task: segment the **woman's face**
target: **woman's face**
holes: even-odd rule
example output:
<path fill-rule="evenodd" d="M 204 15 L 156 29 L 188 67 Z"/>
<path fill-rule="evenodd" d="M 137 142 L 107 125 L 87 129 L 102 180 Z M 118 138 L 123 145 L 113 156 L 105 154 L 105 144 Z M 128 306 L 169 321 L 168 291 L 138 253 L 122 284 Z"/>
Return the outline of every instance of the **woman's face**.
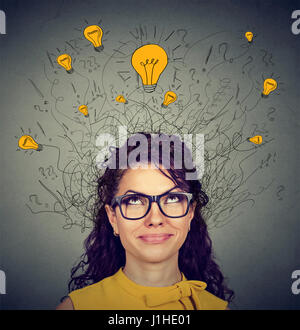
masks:
<path fill-rule="evenodd" d="M 194 215 L 194 205 L 191 204 L 189 211 L 185 216 L 178 218 L 170 218 L 162 214 L 157 203 L 153 201 L 149 213 L 141 219 L 137 220 L 128 220 L 123 217 L 118 206 L 113 209 L 108 205 L 105 206 L 109 220 L 115 232 L 120 235 L 121 242 L 126 252 L 126 255 L 130 254 L 134 257 L 145 262 L 161 262 L 177 254 L 180 248 L 183 244 L 189 231 L 190 223 Z M 162 194 L 176 186 L 172 180 L 161 173 L 160 169 L 153 169 L 149 167 L 145 169 L 141 168 L 128 169 L 124 174 L 120 181 L 118 190 L 116 196 L 128 194 L 135 192 L 151 195 L 158 195 Z M 184 191 L 179 188 L 175 188 L 172 192 Z M 167 171 L 164 172 L 169 175 Z"/>

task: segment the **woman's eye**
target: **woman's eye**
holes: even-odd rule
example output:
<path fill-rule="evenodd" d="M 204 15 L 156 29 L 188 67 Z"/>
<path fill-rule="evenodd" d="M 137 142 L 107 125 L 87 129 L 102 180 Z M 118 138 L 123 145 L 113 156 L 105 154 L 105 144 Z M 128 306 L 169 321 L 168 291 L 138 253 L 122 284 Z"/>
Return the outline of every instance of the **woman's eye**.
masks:
<path fill-rule="evenodd" d="M 141 198 L 138 196 L 133 196 L 135 197 L 130 197 L 125 200 L 126 204 L 133 205 L 139 205 L 143 204 Z"/>
<path fill-rule="evenodd" d="M 180 201 L 179 196 L 177 195 L 168 195 L 166 199 L 166 203 L 175 203 Z"/>

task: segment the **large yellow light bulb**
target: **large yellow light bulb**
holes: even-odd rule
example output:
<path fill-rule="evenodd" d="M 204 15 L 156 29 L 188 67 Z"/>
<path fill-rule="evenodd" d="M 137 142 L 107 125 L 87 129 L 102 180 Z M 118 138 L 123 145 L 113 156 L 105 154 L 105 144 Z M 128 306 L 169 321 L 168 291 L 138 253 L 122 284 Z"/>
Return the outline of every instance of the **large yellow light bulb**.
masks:
<path fill-rule="evenodd" d="M 88 107 L 86 105 L 82 105 L 80 106 L 79 106 L 78 110 L 86 117 L 88 117 L 89 116 L 88 111 Z"/>
<path fill-rule="evenodd" d="M 116 97 L 116 100 L 117 102 L 127 104 L 128 102 L 124 97 L 123 95 L 120 95 Z"/>
<path fill-rule="evenodd" d="M 246 31 L 245 36 L 249 43 L 251 43 L 253 39 L 253 33 L 251 32 L 247 32 Z"/>
<path fill-rule="evenodd" d="M 164 97 L 164 100 L 162 104 L 163 109 L 164 108 L 167 108 L 168 105 L 176 101 L 177 97 L 177 96 L 174 92 L 170 91 L 166 92 L 166 93 Z"/>
<path fill-rule="evenodd" d="M 263 89 L 262 96 L 266 97 L 267 96 L 273 91 L 277 88 L 277 83 L 274 79 L 270 78 L 269 78 L 265 80 L 264 83 Z"/>
<path fill-rule="evenodd" d="M 148 44 L 136 49 L 132 56 L 131 61 L 132 65 L 136 71 L 141 77 L 144 90 L 149 93 L 154 91 L 156 87 L 158 79 L 165 68 L 168 62 L 168 58 L 165 50 L 161 47 L 155 44 Z"/>
<path fill-rule="evenodd" d="M 71 73 L 75 70 L 72 67 L 72 59 L 70 55 L 66 54 L 61 54 L 63 55 L 58 56 L 57 60 L 58 64 L 65 68 L 68 73 Z"/>
<path fill-rule="evenodd" d="M 249 140 L 249 141 L 255 144 L 261 144 L 262 142 L 262 136 L 258 135 L 255 136 L 247 139 Z"/>
<path fill-rule="evenodd" d="M 24 135 L 19 139 L 18 144 L 20 148 L 25 150 L 29 149 L 33 149 L 37 151 L 39 151 L 43 149 L 43 147 L 42 145 L 37 143 L 30 135 Z"/>
<path fill-rule="evenodd" d="M 85 38 L 93 44 L 95 50 L 99 52 L 103 50 L 104 48 L 104 46 L 102 44 L 102 40 L 103 32 L 101 28 L 99 26 L 95 25 L 92 25 L 85 28 L 84 33 Z"/>

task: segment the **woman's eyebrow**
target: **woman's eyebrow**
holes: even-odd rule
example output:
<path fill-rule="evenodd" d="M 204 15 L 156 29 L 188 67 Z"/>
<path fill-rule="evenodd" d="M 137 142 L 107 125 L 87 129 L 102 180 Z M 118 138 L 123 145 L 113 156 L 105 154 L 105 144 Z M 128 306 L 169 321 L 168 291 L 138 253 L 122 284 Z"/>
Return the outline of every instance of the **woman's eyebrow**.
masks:
<path fill-rule="evenodd" d="M 129 192 L 131 192 L 137 194 L 147 195 L 147 194 L 137 191 L 136 191 L 129 189 L 131 190 L 127 190 L 124 194 L 125 195 Z M 173 187 L 161 194 L 160 195 L 167 193 L 177 188 L 181 188 L 179 187 L 181 186 L 177 185 Z"/>

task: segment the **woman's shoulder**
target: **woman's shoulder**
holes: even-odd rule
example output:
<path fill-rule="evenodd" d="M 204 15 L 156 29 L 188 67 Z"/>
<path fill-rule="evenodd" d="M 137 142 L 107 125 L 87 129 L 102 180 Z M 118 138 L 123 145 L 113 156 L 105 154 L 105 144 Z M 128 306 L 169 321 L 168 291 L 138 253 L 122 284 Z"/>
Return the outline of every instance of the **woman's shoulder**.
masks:
<path fill-rule="evenodd" d="M 84 295 L 89 294 L 93 292 L 99 292 L 99 290 L 104 290 L 107 288 L 109 288 L 114 285 L 115 274 L 110 276 L 109 276 L 99 281 L 79 289 L 77 289 L 69 293 L 69 296 L 75 295 Z"/>
<path fill-rule="evenodd" d="M 85 306 L 90 309 L 90 306 L 97 306 L 101 305 L 101 301 L 105 301 L 116 288 L 115 277 L 116 274 L 105 278 L 95 283 L 86 286 L 82 288 L 71 291 L 68 296 L 56 309 L 85 309 Z"/>
<path fill-rule="evenodd" d="M 56 310 L 74 310 L 74 307 L 71 299 L 69 298 L 71 297 L 66 297 L 56 308 Z"/>

